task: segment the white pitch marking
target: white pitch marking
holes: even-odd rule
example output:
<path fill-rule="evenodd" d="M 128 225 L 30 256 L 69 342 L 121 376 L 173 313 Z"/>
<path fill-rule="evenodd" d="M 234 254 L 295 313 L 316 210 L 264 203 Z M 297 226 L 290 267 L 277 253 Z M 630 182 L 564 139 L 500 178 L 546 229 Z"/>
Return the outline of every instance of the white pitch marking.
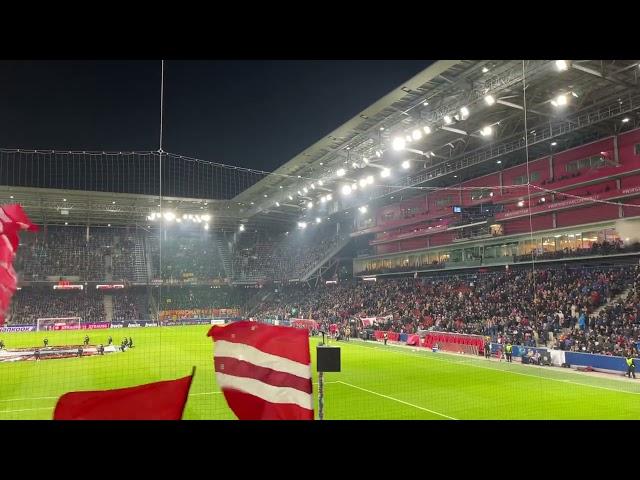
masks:
<path fill-rule="evenodd" d="M 56 399 L 60 397 L 31 397 L 29 398 L 10 399 L 6 399 L 0 400 L 0 402 L 7 402 L 22 401 L 35 400 L 52 399 Z"/>
<path fill-rule="evenodd" d="M 419 354 L 415 355 L 395 350 L 396 349 L 384 349 L 362 345 L 355 343 L 353 344 L 363 348 L 365 348 L 410 356 L 417 358 L 426 358 L 430 360 L 438 361 L 451 364 L 457 364 L 464 365 L 476 368 L 524 376 L 537 378 L 564 383 L 568 383 L 580 386 L 593 388 L 629 394 L 640 395 L 640 392 L 635 392 L 627 391 L 606 387 L 575 382 L 565 379 L 558 379 L 512 371 L 492 368 L 478 365 L 474 362 L 459 362 L 433 358 L 430 356 L 426 356 Z"/>
<path fill-rule="evenodd" d="M 43 410 L 50 410 L 54 407 L 44 407 L 42 408 L 20 409 L 12 410 L 6 410 L 0 411 L 0 414 L 16 412 L 32 411 Z"/>
<path fill-rule="evenodd" d="M 452 420 L 457 420 L 456 418 L 434 411 L 402 400 L 373 391 L 342 381 L 338 381 L 337 383 L 343 384 L 366 392 L 388 399 L 410 406 L 415 408 L 435 414 Z"/>

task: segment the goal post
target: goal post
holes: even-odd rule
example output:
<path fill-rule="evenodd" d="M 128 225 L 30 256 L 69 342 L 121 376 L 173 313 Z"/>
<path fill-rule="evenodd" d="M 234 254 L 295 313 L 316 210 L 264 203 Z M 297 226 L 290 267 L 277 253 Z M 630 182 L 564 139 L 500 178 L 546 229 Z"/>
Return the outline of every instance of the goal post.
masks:
<path fill-rule="evenodd" d="M 49 318 L 37 318 L 36 331 L 66 330 L 80 330 L 82 323 L 82 317 L 51 317 Z"/>

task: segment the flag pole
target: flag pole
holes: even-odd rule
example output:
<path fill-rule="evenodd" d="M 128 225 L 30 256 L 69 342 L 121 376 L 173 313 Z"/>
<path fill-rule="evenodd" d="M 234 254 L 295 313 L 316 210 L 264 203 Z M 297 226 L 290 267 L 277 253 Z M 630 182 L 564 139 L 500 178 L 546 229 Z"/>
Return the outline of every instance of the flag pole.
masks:
<path fill-rule="evenodd" d="M 324 372 L 319 370 L 318 375 L 318 380 L 319 384 L 318 389 L 318 414 L 319 420 L 324 420 Z M 325 333 L 326 332 L 322 331 L 322 341 L 321 346 L 325 346 Z"/>
<path fill-rule="evenodd" d="M 319 372 L 318 375 L 319 382 L 318 399 L 318 408 L 319 420 L 324 420 L 324 372 Z"/>

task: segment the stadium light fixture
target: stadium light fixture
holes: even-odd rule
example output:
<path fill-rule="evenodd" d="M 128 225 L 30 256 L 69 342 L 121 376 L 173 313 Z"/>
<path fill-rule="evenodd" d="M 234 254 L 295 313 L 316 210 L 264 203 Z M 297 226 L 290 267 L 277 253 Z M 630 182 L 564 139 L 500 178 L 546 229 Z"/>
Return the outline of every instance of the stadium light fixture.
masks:
<path fill-rule="evenodd" d="M 468 108 L 466 107 L 462 107 L 460 110 L 460 114 L 462 118 L 462 119 L 466 119 L 468 117 L 470 113 Z"/>
<path fill-rule="evenodd" d="M 243 232 L 244 230 L 245 232 L 245 228 L 244 224 L 240 224 L 239 229 L 239 231 Z"/>
<path fill-rule="evenodd" d="M 555 99 L 551 101 L 551 104 L 555 107 L 566 106 L 568 102 L 567 97 L 565 94 L 559 94 Z"/>
<path fill-rule="evenodd" d="M 65 226 L 69 225 L 68 224 L 68 222 L 65 222 Z"/>
<path fill-rule="evenodd" d="M 347 185 L 344 185 L 341 190 L 343 195 L 347 195 L 351 194 L 352 191 L 351 186 Z"/>
<path fill-rule="evenodd" d="M 339 178 L 340 177 L 344 176 L 346 172 L 345 169 L 341 168 L 337 170 L 336 174 Z"/>
<path fill-rule="evenodd" d="M 431 133 L 431 128 L 428 126 L 424 126 L 423 129 L 424 133 L 427 135 Z"/>
<path fill-rule="evenodd" d="M 517 205 L 519 207 L 523 207 L 524 205 L 524 200 L 523 202 L 522 200 L 518 202 Z"/>
<path fill-rule="evenodd" d="M 106 225 L 109 227 L 111 227 L 111 224 Z"/>
<path fill-rule="evenodd" d="M 482 73 L 488 73 L 489 69 L 487 67 L 483 67 L 482 69 Z"/>
<path fill-rule="evenodd" d="M 305 194 L 308 193 L 308 189 L 305 187 L 303 187 L 303 191 Z"/>
<path fill-rule="evenodd" d="M 367 184 L 372 185 L 374 181 L 374 177 L 371 175 L 369 175 L 366 179 Z"/>
<path fill-rule="evenodd" d="M 386 168 L 381 171 L 380 175 L 382 178 L 386 178 L 390 176 L 390 169 Z"/>
<path fill-rule="evenodd" d="M 362 178 L 359 180 L 359 184 L 361 188 L 365 188 L 367 184 L 367 180 L 366 178 Z"/>
<path fill-rule="evenodd" d="M 279 202 L 275 202 L 276 207 L 280 207 L 280 203 Z"/>
<path fill-rule="evenodd" d="M 307 204 L 307 206 L 310 210 L 313 206 L 313 202 L 309 201 Z"/>
<path fill-rule="evenodd" d="M 315 190 L 315 188 L 316 188 L 314 183 L 313 183 L 310 185 L 311 189 Z"/>
<path fill-rule="evenodd" d="M 205 223 L 204 228 L 205 230 L 209 230 L 209 224 L 207 223 Z"/>
<path fill-rule="evenodd" d="M 299 196 L 302 196 L 302 193 L 299 189 L 297 192 Z"/>
<path fill-rule="evenodd" d="M 324 184 L 322 180 L 319 180 L 318 183 L 318 185 L 323 186 L 323 184 Z"/>
<path fill-rule="evenodd" d="M 289 194 L 288 199 L 291 201 L 293 201 L 293 197 L 290 195 Z"/>
<path fill-rule="evenodd" d="M 204 214 L 206 215 L 202 215 L 202 217 L 201 217 L 204 221 L 208 222 L 210 219 L 210 215 L 208 214 Z"/>
<path fill-rule="evenodd" d="M 382 154 L 379 150 L 376 150 L 375 154 L 377 158 L 380 158 Z"/>
<path fill-rule="evenodd" d="M 317 224 L 321 223 L 322 219 L 320 217 L 316 217 L 315 221 L 316 221 Z"/>
<path fill-rule="evenodd" d="M 65 198 L 63 198 L 63 202 L 66 202 L 68 200 Z"/>
<path fill-rule="evenodd" d="M 359 211 L 362 213 L 366 213 L 367 211 L 367 207 L 366 205 L 364 206 L 359 207 Z"/>
<path fill-rule="evenodd" d="M 298 222 L 298 227 L 302 229 L 305 229 L 307 227 L 307 223 L 305 222 Z"/>
<path fill-rule="evenodd" d="M 495 163 L 500 164 L 503 162 L 500 160 L 499 160 Z"/>
<path fill-rule="evenodd" d="M 392 144 L 392 148 L 397 151 L 402 150 L 405 148 L 406 144 L 405 140 L 401 137 L 397 137 L 393 140 Z"/>
<path fill-rule="evenodd" d="M 490 106 L 494 105 L 496 101 L 494 97 L 491 95 L 486 95 L 484 98 L 485 103 Z"/>
<path fill-rule="evenodd" d="M 448 125 L 452 123 L 452 120 L 450 116 L 449 115 L 445 115 L 443 118 L 444 121 L 446 125 Z"/>
<path fill-rule="evenodd" d="M 555 141 L 551 143 L 551 146 L 556 146 L 557 145 L 557 141 L 556 143 Z"/>
<path fill-rule="evenodd" d="M 320 199 L 321 203 L 325 203 L 327 199 L 326 196 L 322 196 Z"/>
<path fill-rule="evenodd" d="M 369 164 L 369 160 L 367 158 L 363 157 L 363 161 L 365 165 L 368 165 Z"/>
<path fill-rule="evenodd" d="M 546 198 L 545 197 L 541 197 L 541 202 L 545 203 L 546 202 Z"/>
<path fill-rule="evenodd" d="M 14 196 L 12 195 L 11 194 L 10 199 L 14 199 Z"/>
<path fill-rule="evenodd" d="M 564 71 L 568 70 L 568 62 L 565 60 L 556 60 L 555 64 L 558 71 Z"/>
<path fill-rule="evenodd" d="M 418 139 L 419 141 L 422 137 L 422 131 L 421 133 L 420 129 L 415 129 L 412 133 L 412 138 L 417 141 Z"/>
<path fill-rule="evenodd" d="M 410 168 L 410 162 L 408 160 L 404 160 L 401 165 L 404 170 L 405 168 L 405 170 Z"/>
<path fill-rule="evenodd" d="M 482 136 L 491 136 L 493 132 L 493 130 L 491 126 L 485 126 L 480 132 Z"/>
<path fill-rule="evenodd" d="M 630 120 L 630 118 L 628 117 L 626 117 L 622 119 L 622 123 L 628 123 Z"/>
<path fill-rule="evenodd" d="M 411 143 L 412 139 L 413 138 L 409 135 L 406 135 L 405 137 L 406 143 Z"/>
<path fill-rule="evenodd" d="M 332 199 L 332 194 L 328 194 L 326 197 L 327 201 L 331 201 Z"/>

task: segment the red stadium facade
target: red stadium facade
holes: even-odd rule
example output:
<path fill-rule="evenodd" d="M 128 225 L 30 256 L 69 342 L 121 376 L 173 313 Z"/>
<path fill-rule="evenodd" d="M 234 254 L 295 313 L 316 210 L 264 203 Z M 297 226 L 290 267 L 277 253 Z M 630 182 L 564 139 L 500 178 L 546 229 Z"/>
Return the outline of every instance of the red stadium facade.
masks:
<path fill-rule="evenodd" d="M 531 180 L 530 199 L 527 184 L 527 165 L 520 165 L 380 208 L 370 222 L 361 224 L 351 236 L 374 235 L 369 242 L 375 255 L 354 260 L 354 273 L 363 274 L 402 270 L 409 271 L 442 267 L 503 263 L 534 252 L 586 251 L 597 243 L 634 241 L 616 228 L 619 221 L 640 217 L 640 129 L 625 133 L 530 161 L 528 167 Z M 477 207 L 489 205 L 497 209 L 490 225 L 485 222 L 465 224 L 453 207 Z M 532 230 L 535 234 L 533 240 L 529 237 Z"/>

